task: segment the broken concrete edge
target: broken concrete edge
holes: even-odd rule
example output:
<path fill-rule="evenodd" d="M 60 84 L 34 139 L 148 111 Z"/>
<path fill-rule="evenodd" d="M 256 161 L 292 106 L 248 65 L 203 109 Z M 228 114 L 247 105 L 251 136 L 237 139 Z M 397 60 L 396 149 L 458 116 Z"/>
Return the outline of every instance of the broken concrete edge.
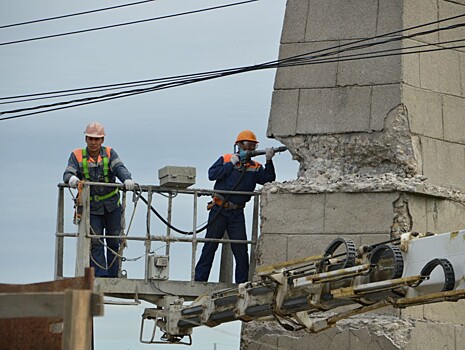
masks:
<path fill-rule="evenodd" d="M 381 175 L 363 176 L 352 174 L 342 176 L 335 181 L 327 182 L 319 182 L 317 178 L 311 180 L 304 178 L 283 182 L 272 182 L 264 185 L 261 190 L 262 193 L 273 194 L 312 194 L 342 192 L 351 193 L 372 192 L 376 193 L 383 192 L 404 192 L 425 195 L 454 201 L 465 205 L 465 193 L 457 189 L 450 188 L 429 184 L 424 176 L 418 175 L 408 178 L 403 177 L 393 173 L 379 174 Z"/>
<path fill-rule="evenodd" d="M 371 337 L 367 336 L 367 332 L 381 338 L 387 338 L 394 347 L 400 349 L 404 349 L 409 342 L 417 322 L 422 322 L 422 320 L 399 318 L 401 317 L 379 314 L 368 314 L 366 315 L 354 316 L 349 319 L 338 321 L 334 328 L 325 332 L 313 334 L 309 334 L 305 330 L 287 331 L 282 328 L 278 323 L 267 321 L 253 321 L 243 325 L 242 342 L 250 349 L 256 349 L 265 344 L 279 346 L 279 340 L 283 337 L 290 337 L 296 341 L 300 340 L 306 343 L 310 342 L 319 344 L 324 348 L 325 343 L 339 334 L 347 332 L 351 332 L 356 338 L 358 333 L 360 338 L 364 338 L 367 343 Z M 312 336 L 310 341 L 308 336 Z"/>

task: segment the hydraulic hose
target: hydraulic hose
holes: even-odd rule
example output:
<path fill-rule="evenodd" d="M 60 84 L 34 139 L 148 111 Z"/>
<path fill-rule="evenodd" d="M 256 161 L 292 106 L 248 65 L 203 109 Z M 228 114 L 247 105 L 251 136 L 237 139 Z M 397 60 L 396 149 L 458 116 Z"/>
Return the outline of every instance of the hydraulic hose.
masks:
<path fill-rule="evenodd" d="M 224 198 L 220 207 L 220 208 L 209 222 L 199 229 L 195 231 L 196 234 L 201 232 L 208 228 L 214 221 L 216 221 L 224 207 L 227 202 L 227 200 L 232 193 L 228 193 Z M 162 217 L 160 213 L 158 213 L 154 207 L 150 206 L 151 211 L 168 227 L 177 232 L 181 234 L 188 235 L 193 235 L 193 231 L 184 231 L 179 229 L 172 225 Z M 243 164 L 240 169 L 241 169 L 241 174 L 238 180 L 231 191 L 235 191 L 239 185 L 242 181 L 246 172 Z M 143 197 L 140 193 L 139 196 L 145 204 L 149 205 L 148 200 Z"/>
<path fill-rule="evenodd" d="M 175 231 L 181 234 L 188 235 L 192 235 L 194 231 L 184 231 L 177 228 L 166 221 L 156 210 L 153 206 L 150 206 L 152 212 L 168 227 Z M 224 198 L 220 207 L 213 218 L 205 225 L 199 229 L 194 232 L 199 233 L 203 231 L 218 218 L 221 212 L 224 208 L 224 206 L 227 202 L 227 200 L 231 194 L 229 192 Z M 252 151 L 247 151 L 246 159 L 250 159 L 253 157 L 266 154 L 266 150 L 254 150 Z M 241 165 L 241 176 L 233 187 L 230 191 L 235 191 L 242 181 L 245 174 L 245 169 L 244 165 Z M 281 147 L 272 148 L 275 153 L 283 152 L 287 150 L 288 148 L 284 146 L 279 146 Z M 144 202 L 145 204 L 149 205 L 148 201 L 140 193 L 140 197 Z"/>

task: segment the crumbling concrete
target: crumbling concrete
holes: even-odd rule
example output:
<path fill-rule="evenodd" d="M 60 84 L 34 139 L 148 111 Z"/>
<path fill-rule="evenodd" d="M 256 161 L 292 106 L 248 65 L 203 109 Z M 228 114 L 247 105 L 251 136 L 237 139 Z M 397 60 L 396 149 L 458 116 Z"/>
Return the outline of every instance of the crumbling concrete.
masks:
<path fill-rule="evenodd" d="M 258 249 L 258 264 L 269 264 L 321 253 L 335 237 L 351 238 L 357 246 L 385 241 L 410 231 L 439 233 L 465 228 L 465 49 L 456 47 L 450 50 L 352 61 L 334 61 L 324 64 L 278 68 L 267 134 L 285 144 L 300 165 L 296 180 L 265 185 L 262 191 L 261 214 L 261 234 Z M 336 327 L 320 334 L 284 331 L 276 322 L 250 322 L 244 328 L 241 349 L 395 349 L 418 350 L 423 348 L 458 350 L 464 349 L 465 302 L 413 307 L 400 311 L 387 308 L 377 313 L 362 315 L 339 322 Z M 280 48 L 280 59 L 340 45 L 465 13 L 465 1 L 431 0 L 288 0 Z M 429 48 L 441 48 L 441 42 L 465 38 L 465 28 L 417 36 L 398 42 L 361 49 L 354 53 L 372 53 L 379 50 L 403 49 L 405 53 L 409 47 L 432 44 Z M 458 19 L 450 22 L 434 23 L 420 30 L 430 30 L 464 21 Z"/>

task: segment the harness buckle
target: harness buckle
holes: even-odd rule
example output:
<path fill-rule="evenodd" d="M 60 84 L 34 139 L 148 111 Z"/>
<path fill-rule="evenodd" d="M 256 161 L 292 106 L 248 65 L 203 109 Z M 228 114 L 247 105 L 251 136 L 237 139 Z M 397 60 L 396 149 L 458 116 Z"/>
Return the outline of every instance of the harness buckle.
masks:
<path fill-rule="evenodd" d="M 94 195 L 93 198 L 93 199 L 95 202 L 99 202 L 100 201 L 100 197 L 98 195 Z"/>

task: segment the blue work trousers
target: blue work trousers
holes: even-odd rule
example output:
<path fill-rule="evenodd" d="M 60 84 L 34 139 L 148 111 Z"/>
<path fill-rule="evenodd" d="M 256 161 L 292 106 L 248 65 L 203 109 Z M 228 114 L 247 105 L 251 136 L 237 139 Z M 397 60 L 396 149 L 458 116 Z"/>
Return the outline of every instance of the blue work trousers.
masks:
<path fill-rule="evenodd" d="M 118 252 L 120 241 L 119 237 L 117 238 L 108 238 L 111 236 L 119 236 L 121 229 L 121 206 L 117 206 L 113 211 L 109 212 L 105 211 L 104 215 L 95 215 L 91 213 L 90 218 L 90 224 L 92 228 L 91 232 L 92 234 L 101 235 L 105 234 L 106 238 L 92 238 L 91 243 L 91 249 L 90 266 L 95 268 L 95 277 L 118 277 L 119 265 L 119 258 L 113 252 Z M 109 248 L 105 249 L 103 242 Z"/>
<path fill-rule="evenodd" d="M 236 240 L 247 240 L 245 225 L 244 209 L 239 209 L 227 211 L 224 216 L 221 212 L 214 220 L 217 210 L 212 209 L 209 214 L 209 224 L 205 238 L 209 238 L 222 239 L 227 230 L 229 239 Z M 195 268 L 195 281 L 208 281 L 215 254 L 219 243 L 215 242 L 205 242 L 202 251 L 201 256 Z M 242 244 L 232 243 L 231 248 L 236 262 L 235 277 L 235 283 L 242 283 L 248 280 L 249 263 L 248 258 L 247 244 Z"/>

